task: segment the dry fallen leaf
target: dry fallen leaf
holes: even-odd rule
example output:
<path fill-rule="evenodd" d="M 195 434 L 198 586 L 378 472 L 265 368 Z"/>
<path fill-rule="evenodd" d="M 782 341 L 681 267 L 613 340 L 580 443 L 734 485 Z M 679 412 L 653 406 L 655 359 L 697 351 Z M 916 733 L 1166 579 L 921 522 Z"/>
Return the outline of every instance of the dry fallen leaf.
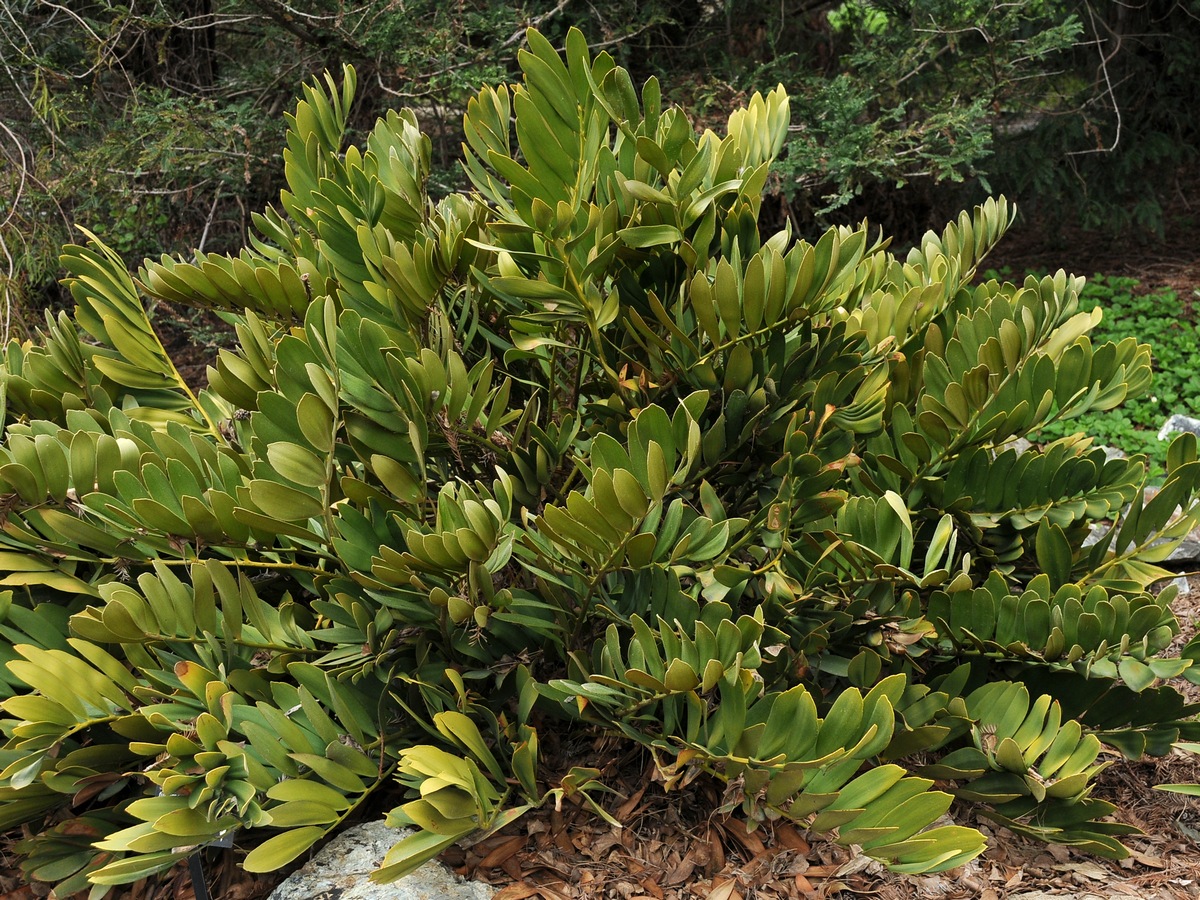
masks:
<path fill-rule="evenodd" d="M 687 856 L 680 860 L 662 880 L 662 885 L 669 886 L 681 884 L 687 880 L 692 874 L 695 869 L 695 862 L 690 852 Z"/>
<path fill-rule="evenodd" d="M 640 885 L 645 892 L 657 900 L 663 900 L 665 895 L 661 887 L 650 878 L 641 880 Z"/>
<path fill-rule="evenodd" d="M 513 856 L 526 846 L 528 838 L 523 835 L 518 835 L 502 842 L 490 850 L 478 864 L 478 868 L 493 868 L 498 867 L 505 861 Z"/>
<path fill-rule="evenodd" d="M 742 820 L 729 818 L 722 823 L 724 832 L 739 843 L 751 857 L 755 857 L 765 852 L 766 848 L 758 834 L 747 829 L 747 823 Z"/>
<path fill-rule="evenodd" d="M 784 823 L 776 826 L 775 831 L 775 842 L 788 849 L 794 850 L 801 854 L 807 854 L 810 849 L 810 845 L 790 823 Z"/>
<path fill-rule="evenodd" d="M 877 861 L 866 855 L 859 854 L 852 857 L 840 866 L 837 870 L 836 875 L 844 877 L 864 871 L 873 866 L 879 867 Z"/>
<path fill-rule="evenodd" d="M 1067 865 L 1054 866 L 1055 870 L 1081 876 L 1091 880 L 1102 881 L 1111 878 L 1111 872 L 1099 864 L 1086 860 L 1077 860 Z"/>
<path fill-rule="evenodd" d="M 631 813 L 635 810 L 645 794 L 649 781 L 648 781 L 616 810 L 614 816 L 619 822 L 626 823 Z"/>
<path fill-rule="evenodd" d="M 1168 865 L 1162 858 L 1141 852 L 1130 847 L 1130 858 L 1138 863 L 1154 868 L 1164 868 Z"/>
<path fill-rule="evenodd" d="M 807 868 L 805 874 L 810 878 L 827 878 L 833 875 L 839 867 L 835 865 L 812 865 Z"/>
<path fill-rule="evenodd" d="M 523 882 L 508 885 L 493 895 L 492 900 L 524 900 L 540 893 L 539 887 Z"/>
<path fill-rule="evenodd" d="M 707 840 L 710 851 L 710 860 L 708 868 L 709 873 L 716 874 L 724 869 L 726 860 L 723 842 L 721 840 L 719 830 L 710 825 L 707 831 Z"/>
<path fill-rule="evenodd" d="M 1070 857 L 1070 852 L 1068 848 L 1060 844 L 1048 844 L 1045 849 L 1054 860 L 1060 864 L 1067 863 Z"/>

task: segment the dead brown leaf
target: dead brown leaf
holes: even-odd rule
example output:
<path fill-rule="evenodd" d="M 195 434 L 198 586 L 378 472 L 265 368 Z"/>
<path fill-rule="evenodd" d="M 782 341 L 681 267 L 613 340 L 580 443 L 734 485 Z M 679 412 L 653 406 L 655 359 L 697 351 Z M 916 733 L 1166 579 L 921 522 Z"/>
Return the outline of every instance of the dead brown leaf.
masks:
<path fill-rule="evenodd" d="M 691 853 L 687 853 L 663 878 L 662 883 L 665 886 L 671 886 L 681 884 L 690 878 L 696 867 L 695 860 Z"/>
<path fill-rule="evenodd" d="M 489 851 L 478 864 L 478 868 L 488 869 L 499 867 L 527 845 L 528 838 L 522 835 L 517 835 L 504 841 Z"/>
<path fill-rule="evenodd" d="M 1158 869 L 1166 868 L 1167 864 L 1162 858 L 1141 852 L 1133 848 L 1130 848 L 1130 858 L 1140 864 Z"/>
<path fill-rule="evenodd" d="M 707 828 L 707 840 L 710 850 L 710 859 L 708 870 L 712 875 L 725 869 L 726 857 L 723 843 L 720 839 L 720 831 L 711 825 Z"/>
<path fill-rule="evenodd" d="M 794 883 L 796 888 L 804 898 L 817 897 L 817 890 L 804 874 L 796 874 L 794 877 Z"/>
<path fill-rule="evenodd" d="M 810 878 L 827 878 L 833 875 L 841 866 L 835 865 L 823 864 L 821 865 L 810 865 L 806 870 L 805 874 Z"/>
<path fill-rule="evenodd" d="M 518 882 L 506 886 L 493 895 L 492 900 L 524 900 L 540 893 L 539 889 L 536 885 L 532 885 L 525 882 Z"/>
<path fill-rule="evenodd" d="M 720 823 L 723 832 L 740 844 L 750 857 L 755 857 L 765 852 L 766 848 L 758 834 L 747 829 L 747 823 L 741 820 L 729 818 Z"/>
<path fill-rule="evenodd" d="M 791 823 L 778 823 L 774 830 L 775 841 L 788 849 L 796 851 L 805 856 L 810 850 L 810 844 L 799 833 Z"/>
<path fill-rule="evenodd" d="M 648 778 L 645 783 L 615 811 L 614 816 L 620 823 L 626 823 L 631 815 L 641 802 L 650 783 Z"/>

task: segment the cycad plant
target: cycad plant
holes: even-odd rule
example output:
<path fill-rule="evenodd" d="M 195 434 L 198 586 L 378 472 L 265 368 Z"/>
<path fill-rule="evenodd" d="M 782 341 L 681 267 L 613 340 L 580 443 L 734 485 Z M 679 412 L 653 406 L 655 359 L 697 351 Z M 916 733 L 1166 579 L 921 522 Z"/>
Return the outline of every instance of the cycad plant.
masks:
<path fill-rule="evenodd" d="M 97 896 L 227 839 L 247 850 L 246 869 L 270 871 L 297 859 L 381 790 L 399 802 L 388 818 L 416 829 L 392 850 L 378 877 L 396 877 L 464 836 L 501 827 L 536 805 L 569 797 L 607 816 L 602 771 L 549 766 L 540 734 L 605 732 L 646 748 L 668 789 L 682 790 L 702 772 L 722 778 L 751 823 L 782 814 L 905 873 L 950 869 L 982 852 L 978 830 L 937 823 L 957 795 L 1013 830 L 1112 857 L 1125 854 L 1111 805 L 1089 795 L 1105 746 L 1136 758 L 1200 736 L 1191 706 L 1164 679 L 1191 674 L 1189 659 L 1162 656 L 1178 629 L 1157 563 L 1196 522 L 1200 464 L 1193 438 L 1174 443 L 1164 487 L 1145 504 L 1141 460 L 1109 460 L 1079 435 L 1018 455 L 1008 442 L 1053 420 L 1113 406 L 1150 383 L 1149 348 L 1131 339 L 1094 347 L 1086 335 L 1100 315 L 1076 313 L 1079 278 L 972 284 L 978 263 L 1012 220 L 1004 200 L 990 201 L 898 259 L 867 228 L 830 230 L 815 243 L 758 230 L 759 201 L 790 117 L 782 88 L 731 114 L 727 135 L 696 134 L 688 118 L 571 31 L 563 56 L 535 31 L 520 55 L 523 83 L 480 90 L 464 116 L 466 167 L 475 191 L 432 202 L 425 193 L 430 148 L 411 111 L 387 116 L 358 147 L 342 147 L 355 76 L 310 87 L 289 121 L 281 210 L 266 210 L 241 255 L 147 261 L 135 279 L 97 239 L 64 251 L 76 316 L 49 317 L 37 341 L 6 348 L 0 385 L 6 431 L 0 454 L 4 746 L 0 753 L 0 827 L 24 826 L 27 876 Z M 235 324 L 239 349 L 220 351 L 199 393 L 182 380 L 145 314 L 145 297 L 219 311 Z"/>

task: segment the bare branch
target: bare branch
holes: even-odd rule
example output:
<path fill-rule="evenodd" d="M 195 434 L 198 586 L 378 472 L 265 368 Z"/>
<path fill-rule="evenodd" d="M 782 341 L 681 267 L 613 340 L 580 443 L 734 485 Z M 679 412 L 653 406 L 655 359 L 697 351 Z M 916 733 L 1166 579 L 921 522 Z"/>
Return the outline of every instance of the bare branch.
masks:
<path fill-rule="evenodd" d="M 213 201 L 196 249 L 197 254 L 203 253 L 209 231 L 214 220 L 218 205 L 221 198 L 222 190 L 221 184 L 217 188 L 214 194 Z"/>
<path fill-rule="evenodd" d="M 279 0 L 248 0 L 251 4 L 259 9 L 273 21 L 304 42 L 319 47 L 328 47 L 333 41 L 333 37 L 346 48 L 358 54 L 366 54 L 364 48 L 349 34 L 338 28 L 326 33 L 315 32 L 309 26 L 308 22 L 324 22 L 328 20 L 336 20 L 337 16 L 319 16 L 302 12 Z"/>
<path fill-rule="evenodd" d="M 1112 144 L 1106 148 L 1098 148 L 1069 152 L 1067 156 L 1078 156 L 1096 153 L 1109 153 L 1114 151 L 1121 139 L 1122 121 L 1120 103 L 1116 96 L 1114 86 L 1111 80 L 1108 68 L 1108 62 L 1121 50 L 1122 36 L 1108 29 L 1115 39 L 1115 45 L 1111 53 L 1106 55 L 1103 48 L 1104 41 L 1100 38 L 1095 16 L 1090 2 L 1086 2 L 1085 7 L 1088 13 L 1093 32 L 1096 36 L 1096 43 L 1099 49 L 1100 68 L 1113 108 L 1116 119 L 1116 131 Z"/>

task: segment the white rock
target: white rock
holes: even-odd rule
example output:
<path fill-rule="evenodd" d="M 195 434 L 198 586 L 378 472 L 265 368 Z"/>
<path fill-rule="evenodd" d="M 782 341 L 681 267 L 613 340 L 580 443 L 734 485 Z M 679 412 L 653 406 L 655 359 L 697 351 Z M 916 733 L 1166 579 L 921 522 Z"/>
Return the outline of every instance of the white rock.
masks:
<path fill-rule="evenodd" d="M 1190 579 L 1186 576 L 1178 576 L 1171 581 L 1169 585 L 1174 585 L 1178 590 L 1177 597 L 1181 598 L 1191 593 L 1192 589 Z"/>
<path fill-rule="evenodd" d="M 494 890 L 490 885 L 463 880 L 436 861 L 426 863 L 413 873 L 389 884 L 377 884 L 369 880 L 370 873 L 377 869 L 390 848 L 408 834 L 407 830 L 390 828 L 380 820 L 349 828 L 327 845 L 301 869 L 291 875 L 275 889 L 268 900 L 313 900 L 326 897 L 342 900 L 491 900 Z"/>
<path fill-rule="evenodd" d="M 1170 435 L 1175 432 L 1190 432 L 1200 436 L 1200 419 L 1182 415 L 1176 414 L 1168 418 L 1157 435 L 1159 440 L 1167 440 Z"/>
<path fill-rule="evenodd" d="M 1095 544 L 1105 537 L 1114 526 L 1109 524 L 1094 524 L 1089 527 L 1089 531 L 1082 541 L 1082 547 L 1086 548 Z"/>
<path fill-rule="evenodd" d="M 996 448 L 997 454 L 1010 449 L 1014 450 L 1018 456 L 1022 455 L 1033 447 L 1032 443 L 1023 437 L 1015 437 Z"/>

